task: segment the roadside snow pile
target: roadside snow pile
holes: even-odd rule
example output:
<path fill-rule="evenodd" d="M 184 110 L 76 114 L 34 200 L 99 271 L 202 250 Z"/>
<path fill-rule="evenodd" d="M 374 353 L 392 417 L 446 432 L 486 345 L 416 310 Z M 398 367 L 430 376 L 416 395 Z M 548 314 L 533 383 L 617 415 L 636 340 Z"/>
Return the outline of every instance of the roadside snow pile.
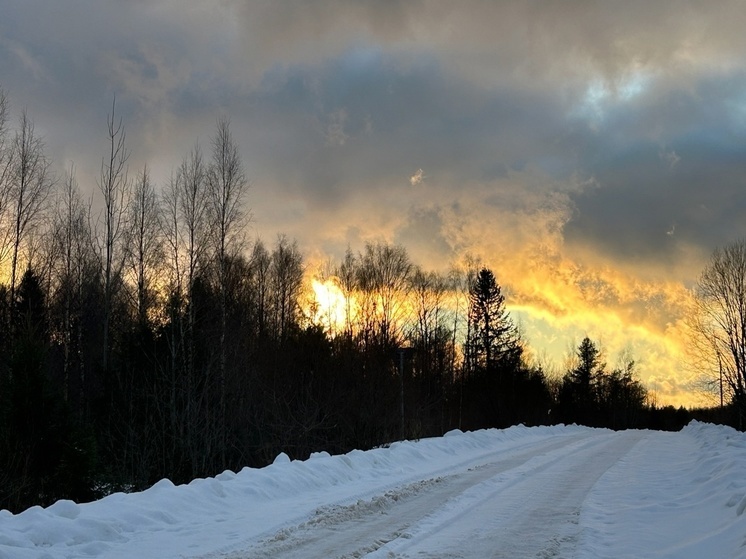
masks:
<path fill-rule="evenodd" d="M 700 476 L 694 482 L 701 482 L 704 494 L 720 494 L 727 507 L 735 507 L 736 516 L 742 516 L 746 510 L 746 478 L 743 471 L 746 466 L 746 435 L 731 428 L 702 423 L 694 421 L 682 430 L 696 439 L 700 446 L 701 452 L 698 464 Z"/>
<path fill-rule="evenodd" d="M 83 557 L 132 558 L 195 556 L 214 551 L 275 528 L 279 519 L 291 523 L 309 514 L 320 504 L 345 504 L 387 488 L 448 472 L 456 467 L 471 464 L 484 455 L 525 445 L 547 438 L 574 434 L 587 428 L 571 426 L 529 428 L 517 426 L 504 430 L 487 430 L 465 433 L 453 431 L 443 437 L 398 443 L 365 452 L 354 450 L 344 455 L 332 456 L 325 452 L 315 453 L 307 461 L 292 461 L 283 453 L 269 466 L 259 469 L 245 468 L 237 473 L 226 471 L 213 478 L 195 480 L 187 485 L 177 486 L 165 479 L 144 492 L 129 494 L 117 493 L 95 502 L 79 505 L 70 501 L 60 501 L 46 508 L 34 507 L 16 515 L 0 510 L 0 559 L 49 559 Z"/>
<path fill-rule="evenodd" d="M 526 487 L 540 493 L 541 488 L 556 481 L 551 470 L 554 448 L 565 457 L 575 449 L 599 447 L 612 449 L 619 433 L 576 426 L 517 428 L 471 432 L 454 431 L 442 437 L 402 443 L 364 452 L 357 450 L 336 457 L 320 451 L 305 461 L 293 461 L 282 452 L 271 465 L 260 469 L 245 468 L 237 473 L 226 471 L 213 478 L 199 479 L 178 487 L 166 479 L 141 493 L 111 495 L 95 503 L 79 504 L 62 500 L 47 508 L 33 507 L 17 516 L 0 510 L 0 559 L 52 559 L 98 557 L 110 559 L 219 558 L 300 525 L 313 528 L 320 523 L 333 521 L 328 510 L 349 516 L 359 509 L 400 497 L 402 487 L 439 486 L 432 481 L 473 468 L 517 459 L 514 466 L 483 482 L 508 495 L 513 488 Z M 567 521 L 578 527 L 568 542 L 577 558 L 746 558 L 746 435 L 725 427 L 693 422 L 680 433 L 640 431 L 639 440 L 604 472 Z M 513 501 L 500 498 L 494 502 L 497 517 L 514 518 L 521 494 L 513 494 Z M 598 462 L 594 457 L 576 463 L 581 472 L 591 471 Z M 462 536 L 469 541 L 468 529 Z"/>
<path fill-rule="evenodd" d="M 704 557 L 733 558 L 746 556 L 746 478 L 743 473 L 746 462 L 746 435 L 729 427 L 693 422 L 678 433 L 650 433 L 602 477 L 590 493 L 581 512 L 580 523 L 584 531 L 578 557 L 599 558 L 653 558 L 700 559 Z"/>

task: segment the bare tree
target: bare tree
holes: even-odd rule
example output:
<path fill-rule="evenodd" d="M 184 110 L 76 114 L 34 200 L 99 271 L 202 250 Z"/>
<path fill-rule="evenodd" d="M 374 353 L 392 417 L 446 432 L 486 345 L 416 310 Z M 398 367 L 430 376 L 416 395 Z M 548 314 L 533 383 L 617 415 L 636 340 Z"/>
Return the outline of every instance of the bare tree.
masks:
<path fill-rule="evenodd" d="M 363 312 L 376 324 L 376 334 L 382 347 L 401 342 L 406 297 L 409 286 L 408 280 L 413 267 L 403 246 L 380 243 L 368 243 L 359 259 L 358 278 L 358 285 L 364 294 L 364 303 L 368 308 Z"/>
<path fill-rule="evenodd" d="M 344 297 L 344 308 L 345 334 L 351 339 L 353 335 L 353 326 L 355 318 L 354 294 L 357 288 L 357 279 L 356 275 L 357 259 L 348 245 L 343 261 L 335 273 L 339 280 L 339 285 Z"/>
<path fill-rule="evenodd" d="M 53 185 L 53 180 L 49 172 L 50 162 L 44 154 L 44 146 L 42 141 L 35 133 L 34 126 L 24 110 L 21 116 L 19 129 L 14 136 L 10 156 L 12 160 L 9 179 L 9 199 L 11 254 L 11 272 L 10 291 L 11 301 L 15 300 L 15 293 L 18 273 L 19 255 L 27 236 L 32 232 L 46 207 Z"/>
<path fill-rule="evenodd" d="M 165 190 L 163 198 L 164 213 L 162 222 L 165 241 L 169 255 L 171 274 L 171 290 L 181 304 L 187 302 L 187 326 L 186 333 L 182 332 L 182 345 L 187 349 L 187 374 L 188 382 L 194 377 L 193 336 L 195 321 L 195 309 L 191 300 L 197 276 L 206 265 L 208 244 L 207 239 L 209 228 L 206 171 L 199 145 L 195 146 L 183 160 Z"/>
<path fill-rule="evenodd" d="M 414 323 L 412 329 L 414 336 L 428 353 L 435 342 L 438 331 L 444 328 L 445 311 L 444 307 L 446 294 L 449 287 L 445 278 L 434 272 L 425 272 L 416 266 L 410 278 L 410 293 L 412 301 Z"/>
<path fill-rule="evenodd" d="M 247 216 L 243 204 L 248 185 L 239 153 L 231 133 L 229 120 L 224 118 L 218 121 L 216 133 L 212 141 L 212 158 L 207 177 L 218 279 L 220 303 L 219 381 L 221 432 L 221 452 L 224 462 L 226 446 L 225 428 L 226 412 L 226 341 L 227 319 L 228 258 L 239 242 L 243 224 Z"/>
<path fill-rule="evenodd" d="M 6 221 L 7 217 L 10 194 L 13 159 L 13 143 L 9 137 L 8 118 L 8 105 L 7 97 L 3 89 L 0 87 L 0 226 L 0 264 L 6 259 L 10 248 L 10 238 L 11 228 L 6 226 Z"/>
<path fill-rule="evenodd" d="M 139 324 L 144 325 L 148 323 L 148 313 L 154 304 L 154 288 L 153 283 L 163 256 L 163 244 L 161 235 L 160 216 L 158 200 L 146 166 L 145 165 L 135 184 L 130 208 L 129 227 L 127 235 L 127 243 L 129 247 L 128 258 L 130 269 L 135 281 L 136 289 L 136 312 Z"/>
<path fill-rule="evenodd" d="M 421 415 L 415 421 L 427 421 L 427 408 L 439 409 L 440 414 L 438 418 L 441 427 L 445 425 L 445 389 L 453 380 L 454 351 L 456 346 L 452 341 L 452 318 L 447 307 L 447 299 L 452 286 L 446 277 L 435 272 L 425 272 L 416 266 L 410 277 L 410 298 L 411 312 L 409 337 L 415 350 L 413 361 L 414 381 L 418 386 L 420 407 L 414 412 Z"/>
<path fill-rule="evenodd" d="M 109 363 L 110 341 L 110 327 L 112 316 L 113 303 L 121 284 L 123 271 L 126 259 L 126 245 L 122 242 L 125 236 L 130 190 L 130 186 L 127 175 L 127 164 L 129 153 L 125 144 L 126 137 L 122 118 L 116 119 L 116 98 L 112 104 L 112 111 L 107 120 L 108 140 L 108 153 L 102 160 L 98 187 L 103 199 L 103 234 L 99 241 L 99 247 L 102 263 L 104 294 L 103 355 L 103 367 L 106 371 Z"/>
<path fill-rule="evenodd" d="M 184 443 L 190 454 L 193 467 L 200 462 L 199 453 L 204 454 L 205 443 L 201 437 L 207 420 L 200 415 L 200 397 L 197 388 L 200 384 L 197 377 L 195 340 L 196 320 L 196 310 L 193 298 L 195 286 L 198 277 L 206 267 L 208 258 L 209 206 L 206 177 L 207 171 L 198 144 L 185 156 L 165 190 L 163 198 L 164 213 L 162 223 L 171 272 L 171 305 L 176 305 L 176 326 L 171 337 L 172 402 L 176 401 L 177 384 L 184 393 L 184 410 L 181 419 L 172 416 L 172 423 L 182 422 L 178 429 L 183 433 Z M 186 303 L 186 325 L 180 317 Z M 182 371 L 183 377 L 175 374 L 177 370 Z M 183 368 L 179 360 L 183 358 Z"/>
<path fill-rule="evenodd" d="M 179 223 L 179 206 L 180 200 L 177 176 L 173 172 L 169 181 L 162 190 L 160 206 L 162 210 L 161 223 L 168 272 L 169 289 L 181 296 L 182 289 L 181 278 L 181 265 L 180 250 L 182 241 Z"/>
<path fill-rule="evenodd" d="M 470 290 L 480 267 L 478 260 L 468 253 L 462 264 L 454 266 L 449 273 L 449 282 L 453 290 L 454 304 L 455 309 L 453 315 L 452 344 L 456 348 L 459 335 L 465 340 L 472 339 L 471 322 L 468 317 L 468 311 L 470 303 Z M 469 372 L 469 365 L 473 360 L 470 344 L 463 344 L 462 348 L 460 373 L 458 378 L 459 394 L 458 417 L 458 427 L 462 427 L 464 404 L 464 384 L 465 378 Z M 452 370 L 456 371 L 456 351 L 452 355 Z"/>
<path fill-rule="evenodd" d="M 289 242 L 285 234 L 278 237 L 277 245 L 271 256 L 272 286 L 272 292 L 274 304 L 274 321 L 275 333 L 278 339 L 285 339 L 291 325 L 295 324 L 299 310 L 298 300 L 301 292 L 304 272 L 302 262 L 302 256 L 295 241 Z"/>
<path fill-rule="evenodd" d="M 205 267 L 208 255 L 209 213 L 209 202 L 207 186 L 207 171 L 199 146 L 195 146 L 189 154 L 182 162 L 177 173 L 176 183 L 179 215 L 186 258 L 186 282 L 187 296 L 191 298 L 194 283 L 199 272 Z"/>
<path fill-rule="evenodd" d="M 253 298 L 256 315 L 256 330 L 261 339 L 265 333 L 268 323 L 268 315 L 270 307 L 270 275 L 272 259 L 263 242 L 258 239 L 253 246 L 250 262 L 249 269 L 252 285 Z"/>
<path fill-rule="evenodd" d="M 74 169 L 72 165 L 57 199 L 53 227 L 53 249 L 56 256 L 55 283 L 52 290 L 53 298 L 60 310 L 58 330 L 63 349 L 64 398 L 68 399 L 74 348 L 78 347 L 78 354 L 82 343 L 82 327 L 81 323 L 84 277 L 86 267 L 90 265 L 91 243 L 90 230 L 88 226 L 90 208 L 83 203 L 79 191 Z M 81 389 L 84 381 L 84 368 L 81 362 Z"/>
<path fill-rule="evenodd" d="M 746 240 L 742 239 L 726 246 L 715 250 L 709 263 L 700 276 L 695 292 L 695 306 L 693 315 L 690 319 L 690 325 L 699 338 L 696 348 L 700 351 L 700 366 L 707 366 L 710 373 L 715 379 L 719 379 L 722 388 L 743 412 L 746 407 Z"/>

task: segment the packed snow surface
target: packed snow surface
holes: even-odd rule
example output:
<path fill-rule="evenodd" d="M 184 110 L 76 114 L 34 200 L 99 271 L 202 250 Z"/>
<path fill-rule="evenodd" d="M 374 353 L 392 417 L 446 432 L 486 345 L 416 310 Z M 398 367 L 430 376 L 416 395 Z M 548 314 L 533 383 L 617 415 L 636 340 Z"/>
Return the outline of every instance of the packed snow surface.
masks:
<path fill-rule="evenodd" d="M 161 559 L 166 558 L 241 559 L 265 557 L 476 558 L 490 557 L 669 558 L 746 557 L 746 435 L 728 428 L 694 422 L 678 433 L 632 431 L 618 432 L 574 426 L 561 426 L 448 433 L 443 437 L 396 443 L 384 448 L 335 456 L 320 452 L 303 461 L 292 461 L 283 453 L 269 467 L 229 472 L 176 487 L 166 479 L 137 494 L 115 494 L 86 505 L 62 500 L 47 508 L 35 507 L 16 515 L 0 511 L 0 559 L 113 558 Z"/>

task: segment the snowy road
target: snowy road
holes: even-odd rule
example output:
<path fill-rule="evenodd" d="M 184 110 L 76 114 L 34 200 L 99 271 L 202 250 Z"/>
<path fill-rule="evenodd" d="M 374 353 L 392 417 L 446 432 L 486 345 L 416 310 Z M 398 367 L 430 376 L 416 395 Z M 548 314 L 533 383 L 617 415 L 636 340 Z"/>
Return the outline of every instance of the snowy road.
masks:
<path fill-rule="evenodd" d="M 587 431 L 568 438 L 542 440 L 526 446 L 481 457 L 479 461 L 447 475 L 427 478 L 392 489 L 351 504 L 323 507 L 299 524 L 281 527 L 271 536 L 247 548 L 224 556 L 232 559 L 276 558 L 379 557 L 384 558 L 407 557 L 477 558 L 498 557 L 572 557 L 578 537 L 580 509 L 586 496 L 601 475 L 620 460 L 643 436 L 642 432 L 615 433 Z"/>
<path fill-rule="evenodd" d="M 725 427 L 694 422 L 679 433 L 635 431 L 619 432 L 575 426 L 493 429 L 397 443 L 364 452 L 357 449 L 336 457 L 322 451 L 301 462 L 280 454 L 269 467 L 226 472 L 178 486 L 164 479 L 142 493 L 118 493 L 84 505 L 62 500 L 46 508 L 34 507 L 16 515 L 0 510 L 0 559 L 181 559 L 348 558 L 389 559 L 461 558 L 684 559 L 746 559 L 746 435 Z"/>

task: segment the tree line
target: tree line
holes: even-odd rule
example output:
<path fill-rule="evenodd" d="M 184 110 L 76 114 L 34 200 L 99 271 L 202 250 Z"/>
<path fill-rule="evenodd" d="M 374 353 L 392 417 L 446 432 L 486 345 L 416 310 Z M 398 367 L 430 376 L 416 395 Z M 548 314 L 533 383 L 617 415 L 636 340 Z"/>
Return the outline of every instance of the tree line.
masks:
<path fill-rule="evenodd" d="M 648 402 L 631 360 L 620 370 L 607 370 L 598 346 L 588 337 L 578 346 L 576 358 L 562 378 L 551 377 L 530 358 L 526 343 L 506 308 L 505 298 L 492 270 L 475 264 L 445 275 L 423 270 L 411 261 L 404 246 L 373 242 L 329 265 L 327 277 L 341 294 L 342 309 L 333 321 L 307 301 L 306 265 L 296 242 L 280 234 L 272 245 L 245 239 L 249 183 L 227 119 L 219 119 L 207 150 L 195 144 L 157 191 L 146 166 L 130 176 L 125 128 L 112 104 L 94 203 L 82 196 L 73 166 L 63 177 L 55 177 L 31 119 L 24 113 L 15 127 L 10 124 L 7 98 L 0 93 L 0 263 L 9 271 L 0 288 L 0 507 L 15 511 L 64 498 L 85 501 L 113 491 L 142 489 L 165 477 L 179 484 L 228 469 L 266 465 L 282 450 L 299 459 L 321 449 L 334 452 L 373 447 L 399 439 L 440 435 L 449 430 L 575 422 L 618 429 L 667 424 Z"/>

